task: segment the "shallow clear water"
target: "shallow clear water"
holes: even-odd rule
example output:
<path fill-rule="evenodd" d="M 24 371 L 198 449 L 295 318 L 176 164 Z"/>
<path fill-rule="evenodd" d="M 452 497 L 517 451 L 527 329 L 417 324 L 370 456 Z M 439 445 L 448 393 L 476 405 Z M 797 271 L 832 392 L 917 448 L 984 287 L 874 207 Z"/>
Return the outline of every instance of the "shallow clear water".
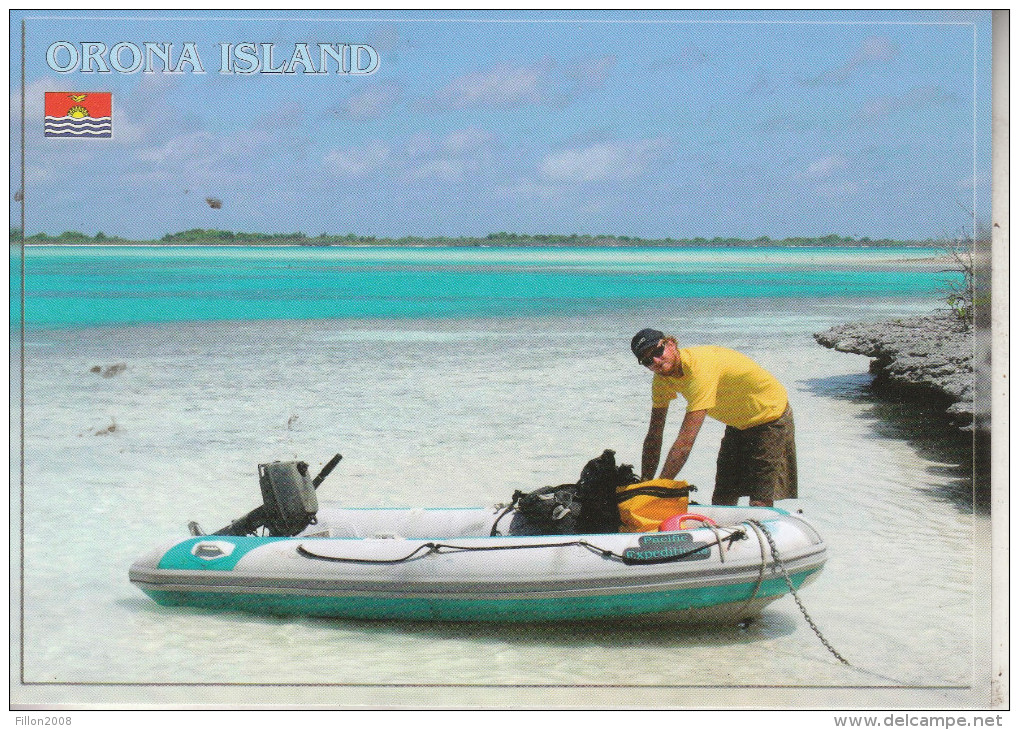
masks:
<path fill-rule="evenodd" d="M 272 701 L 307 701 L 339 685 L 370 698 L 386 687 L 417 685 L 433 701 L 457 703 L 472 686 L 805 687 L 962 687 L 974 681 L 975 629 L 988 592 L 980 551 L 988 520 L 952 494 L 969 489 L 966 446 L 927 414 L 886 405 L 870 392 L 866 358 L 832 352 L 817 345 L 810 334 L 841 322 L 930 311 L 933 297 L 891 292 L 883 296 L 677 298 L 575 311 L 511 311 L 495 315 L 154 322 L 30 328 L 25 337 L 24 604 L 22 663 L 14 671 L 47 697 L 75 696 L 84 686 L 121 685 L 151 698 L 151 685 L 199 684 L 186 697 L 210 701 L 239 684 L 329 686 L 269 689 Z M 158 607 L 127 581 L 129 564 L 155 544 L 185 535 L 189 518 L 215 530 L 260 502 L 255 465 L 275 459 L 303 458 L 317 467 L 338 451 L 345 457 L 320 490 L 320 500 L 345 505 L 483 506 L 508 500 L 514 491 L 574 480 L 585 462 L 610 447 L 627 463 L 636 462 L 648 421 L 650 375 L 635 364 L 627 346 L 633 331 L 650 323 L 677 334 L 683 343 L 716 343 L 745 351 L 785 382 L 796 416 L 802 498 L 780 506 L 803 510 L 829 542 L 830 563 L 801 597 L 821 630 L 854 667 L 844 667 L 820 645 L 789 596 L 775 603 L 751 627 L 478 626 L 263 617 Z M 683 475 L 709 500 L 721 425 L 708 422 Z M 90 368 L 119 363 L 127 369 L 107 379 Z M 668 431 L 678 429 L 679 413 L 672 413 Z M 694 695 L 673 689 L 674 702 Z"/>

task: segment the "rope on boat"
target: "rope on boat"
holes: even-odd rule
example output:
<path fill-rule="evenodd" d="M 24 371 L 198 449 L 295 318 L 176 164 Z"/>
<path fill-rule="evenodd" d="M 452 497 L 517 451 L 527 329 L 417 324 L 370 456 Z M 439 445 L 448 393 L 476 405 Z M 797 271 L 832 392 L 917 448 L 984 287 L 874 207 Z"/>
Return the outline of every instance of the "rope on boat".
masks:
<path fill-rule="evenodd" d="M 704 522 L 703 526 L 711 530 L 716 539 L 715 545 L 716 544 L 720 545 L 721 538 L 719 536 L 719 528 L 714 522 Z M 720 563 L 725 563 L 725 551 L 720 549 L 719 552 L 719 557 Z M 731 541 L 730 546 L 731 548 Z"/>
<path fill-rule="evenodd" d="M 790 592 L 807 622 L 810 627 L 825 647 L 843 664 L 851 666 L 849 662 L 830 644 L 816 625 L 807 611 L 798 594 L 779 554 L 773 537 L 770 532 L 761 521 L 750 519 L 745 522 L 758 531 L 763 532 L 776 564 L 780 569 Z M 764 560 L 762 554 L 762 578 Z"/>
<path fill-rule="evenodd" d="M 433 554 L 446 554 L 458 552 L 478 552 L 485 551 L 554 548 L 579 546 L 628 565 L 657 564 L 678 561 L 710 547 L 719 546 L 720 550 L 723 542 L 731 543 L 747 538 L 745 530 L 737 529 L 723 537 L 719 537 L 717 529 L 712 529 L 716 537 L 715 541 L 674 555 L 652 560 L 635 560 L 584 540 L 577 540 L 555 543 L 520 544 L 501 546 L 464 546 L 431 542 L 421 544 L 406 556 L 393 559 L 377 559 L 342 557 L 323 555 L 312 552 L 302 545 L 298 545 L 297 553 L 306 558 L 331 562 L 373 564 L 396 564 Z M 843 664 L 857 671 L 901 685 L 903 681 L 854 666 L 837 651 L 824 636 L 812 619 L 801 600 L 777 549 L 773 536 L 764 524 L 757 520 L 750 519 L 742 523 L 750 526 L 756 533 L 761 550 L 761 566 L 754 590 L 748 602 L 757 596 L 763 583 L 767 561 L 764 549 L 764 542 L 760 538 L 762 532 L 768 544 L 775 563 L 781 571 L 790 592 L 811 629 L 829 652 Z"/>
<path fill-rule="evenodd" d="M 499 546 L 466 546 L 429 542 L 421 544 L 407 555 L 392 559 L 355 558 L 324 555 L 310 551 L 303 545 L 297 546 L 297 552 L 303 557 L 331 562 L 373 564 L 396 564 L 432 554 L 445 554 L 457 552 L 480 552 L 484 551 L 555 548 L 578 546 L 600 554 L 604 557 L 618 560 L 627 565 L 644 565 L 665 563 L 678 561 L 709 548 L 745 539 L 746 533 L 741 530 L 736 530 L 724 537 L 716 537 L 716 541 L 706 544 L 700 544 L 690 549 L 676 554 L 654 559 L 633 559 L 584 540 L 578 540 L 556 543 L 518 544 Z"/>
<path fill-rule="evenodd" d="M 302 545 L 297 546 L 297 552 L 304 557 L 331 562 L 371 564 L 396 564 L 432 554 L 442 554 L 444 550 L 449 552 L 488 551 L 518 549 L 545 548 L 553 548 L 575 546 L 587 547 L 608 557 L 621 557 L 609 550 L 599 548 L 583 540 L 552 544 L 535 544 L 479 547 L 475 546 L 460 546 L 442 543 L 427 542 L 420 545 L 407 555 L 392 559 L 381 559 L 342 557 L 323 555 L 312 552 Z"/>

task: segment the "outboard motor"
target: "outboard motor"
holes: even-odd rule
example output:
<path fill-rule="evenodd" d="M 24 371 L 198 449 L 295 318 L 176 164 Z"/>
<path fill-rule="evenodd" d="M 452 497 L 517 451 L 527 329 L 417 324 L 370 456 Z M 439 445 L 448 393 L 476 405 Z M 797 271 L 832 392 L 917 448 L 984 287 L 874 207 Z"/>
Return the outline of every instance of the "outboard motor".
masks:
<path fill-rule="evenodd" d="M 312 478 L 308 471 L 308 464 L 302 461 L 275 462 L 258 466 L 259 479 L 265 512 L 265 525 L 271 536 L 292 536 L 297 534 L 310 524 L 315 524 L 318 507 L 318 501 Z"/>
<path fill-rule="evenodd" d="M 310 476 L 308 463 L 302 461 L 274 462 L 258 465 L 258 471 L 263 505 L 225 527 L 211 534 L 240 536 L 254 534 L 260 527 L 265 527 L 271 536 L 294 536 L 316 521 L 318 506 L 316 490 L 341 459 L 341 454 L 336 454 L 313 480 Z M 204 534 L 196 523 L 192 522 L 188 524 L 193 535 Z"/>

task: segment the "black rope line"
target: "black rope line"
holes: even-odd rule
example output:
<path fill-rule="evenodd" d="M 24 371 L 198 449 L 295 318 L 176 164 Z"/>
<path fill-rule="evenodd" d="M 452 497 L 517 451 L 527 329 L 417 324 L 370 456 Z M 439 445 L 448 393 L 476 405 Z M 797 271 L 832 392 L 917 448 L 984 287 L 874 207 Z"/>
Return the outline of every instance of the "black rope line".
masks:
<path fill-rule="evenodd" d="M 391 559 L 358 558 L 323 555 L 310 551 L 302 544 L 297 547 L 298 554 L 307 558 L 329 562 L 371 564 L 379 565 L 400 563 L 433 554 L 447 554 L 457 552 L 476 552 L 510 550 L 573 547 L 583 547 L 604 557 L 618 560 L 627 565 L 645 565 L 675 562 L 725 542 L 731 543 L 745 538 L 746 534 L 740 529 L 723 538 L 717 538 L 713 543 L 701 544 L 678 554 L 652 559 L 635 559 L 598 546 L 585 540 L 576 540 L 558 543 L 521 544 L 495 546 L 466 546 L 432 542 L 423 543 L 405 556 Z"/>
<path fill-rule="evenodd" d="M 691 491 L 696 491 L 697 488 L 691 485 L 686 487 L 646 487 L 632 488 L 616 493 L 615 498 L 617 503 L 621 503 L 630 499 L 636 496 L 651 496 L 663 498 L 672 498 L 688 496 Z"/>

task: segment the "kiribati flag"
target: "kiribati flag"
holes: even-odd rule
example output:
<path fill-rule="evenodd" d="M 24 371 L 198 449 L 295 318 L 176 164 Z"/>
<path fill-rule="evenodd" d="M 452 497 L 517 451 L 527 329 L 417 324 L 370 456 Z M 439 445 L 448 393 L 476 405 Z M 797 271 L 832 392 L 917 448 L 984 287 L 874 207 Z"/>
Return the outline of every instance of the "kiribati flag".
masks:
<path fill-rule="evenodd" d="M 81 138 L 112 138 L 112 92 L 45 92 L 45 114 L 44 133 L 46 137 Z"/>

